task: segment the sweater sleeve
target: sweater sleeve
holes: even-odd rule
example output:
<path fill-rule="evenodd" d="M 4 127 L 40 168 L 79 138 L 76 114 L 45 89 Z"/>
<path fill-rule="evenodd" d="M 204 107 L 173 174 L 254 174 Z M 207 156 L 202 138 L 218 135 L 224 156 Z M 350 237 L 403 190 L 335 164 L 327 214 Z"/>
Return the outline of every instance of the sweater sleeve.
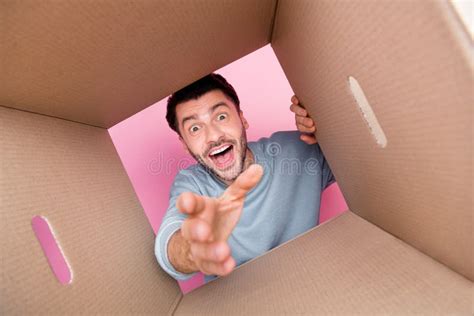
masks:
<path fill-rule="evenodd" d="M 171 276 L 177 280 L 187 280 L 197 273 L 185 274 L 177 271 L 172 265 L 169 260 L 167 251 L 169 242 L 172 235 L 179 229 L 180 229 L 182 224 L 187 217 L 187 215 L 182 213 L 177 209 L 176 204 L 177 199 L 180 194 L 188 191 L 200 194 L 199 189 L 189 169 L 185 169 L 180 171 L 175 178 L 170 191 L 169 205 L 156 236 L 155 243 L 155 255 L 161 268 Z"/>

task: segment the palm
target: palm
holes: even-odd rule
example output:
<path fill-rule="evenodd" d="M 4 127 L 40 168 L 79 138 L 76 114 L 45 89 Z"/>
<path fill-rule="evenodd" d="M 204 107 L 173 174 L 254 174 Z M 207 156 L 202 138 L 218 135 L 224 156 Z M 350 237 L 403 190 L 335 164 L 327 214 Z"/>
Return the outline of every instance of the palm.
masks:
<path fill-rule="evenodd" d="M 217 206 L 217 211 L 213 222 L 211 226 L 213 234 L 215 241 L 226 241 L 239 221 L 242 211 L 244 202 L 243 198 L 233 201 L 220 198 L 216 200 Z"/>
<path fill-rule="evenodd" d="M 189 213 L 189 220 L 203 222 L 207 224 L 207 226 L 204 240 L 208 242 L 221 241 L 226 241 L 237 224 L 241 215 L 246 195 L 260 180 L 263 174 L 263 168 L 258 165 L 252 165 L 247 169 L 217 198 L 213 198 L 205 196 L 199 196 L 186 192 L 178 200 L 178 209 L 185 213 Z M 193 223 L 189 225 L 195 227 Z"/>

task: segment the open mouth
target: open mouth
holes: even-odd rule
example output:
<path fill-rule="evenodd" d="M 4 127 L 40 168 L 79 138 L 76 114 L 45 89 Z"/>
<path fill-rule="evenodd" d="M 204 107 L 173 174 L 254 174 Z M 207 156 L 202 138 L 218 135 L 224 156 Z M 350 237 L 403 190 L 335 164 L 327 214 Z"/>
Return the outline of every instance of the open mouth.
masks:
<path fill-rule="evenodd" d="M 208 155 L 218 169 L 224 169 L 230 166 L 234 161 L 234 146 L 230 144 L 226 144 L 212 150 Z"/>

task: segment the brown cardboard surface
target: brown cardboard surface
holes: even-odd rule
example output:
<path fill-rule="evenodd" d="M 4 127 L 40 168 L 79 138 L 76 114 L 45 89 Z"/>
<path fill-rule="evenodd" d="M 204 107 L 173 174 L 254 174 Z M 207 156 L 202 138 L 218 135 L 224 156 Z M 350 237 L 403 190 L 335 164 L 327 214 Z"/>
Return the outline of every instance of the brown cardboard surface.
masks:
<path fill-rule="evenodd" d="M 336 218 L 315 228 L 295 239 L 241 266 L 228 276 L 214 280 L 205 286 L 185 295 L 178 306 L 175 315 L 295 315 L 300 314 L 315 315 L 466 315 L 473 312 L 472 305 L 473 284 L 467 279 L 353 213 L 348 211 Z"/>
<path fill-rule="evenodd" d="M 154 234 L 144 214 L 109 136 L 107 130 L 31 113 L 0 107 L 0 148 L 1 158 L 0 181 L 1 202 L 0 241 L 1 269 L 0 292 L 0 315 L 49 314 L 126 314 L 149 313 L 164 314 L 172 310 L 181 293 L 175 281 L 159 268 L 153 253 L 154 245 Z M 43 215 L 49 220 L 73 272 L 73 282 L 69 285 L 61 285 L 51 271 L 31 227 L 31 219 L 36 215 Z"/>
<path fill-rule="evenodd" d="M 0 2 L 0 18 L 2 25 L 0 32 L 0 105 L 17 108 L 108 128 L 156 102 L 183 86 L 267 44 L 270 39 L 276 0 L 192 1 L 127 1 L 105 0 L 100 1 L 6 0 Z"/>
<path fill-rule="evenodd" d="M 474 98 L 473 90 L 472 43 L 451 7 L 444 1 L 291 1 L 281 0 L 278 4 L 272 46 L 294 90 L 315 120 L 318 128 L 317 137 L 351 210 L 465 276 L 474 281 L 473 258 L 472 159 L 472 125 Z M 387 138 L 387 145 L 384 149 L 377 145 L 348 87 L 348 76 L 354 76 L 360 84 Z"/>
<path fill-rule="evenodd" d="M 85 123 L 79 123 L 0 107 L 0 216 L 1 251 L 0 314 L 173 314 L 224 314 L 448 314 L 472 313 L 473 273 L 472 197 L 472 107 L 474 103 L 471 44 L 455 15 L 445 1 L 279 1 L 273 34 L 275 0 L 195 1 L 5 1 L 0 2 L 0 101 L 2 105 Z M 160 269 L 153 254 L 153 235 L 106 130 L 88 125 L 110 127 L 184 85 L 270 42 L 293 88 L 317 123 L 317 137 L 352 211 L 238 268 L 234 273 L 182 297 L 175 282 Z M 73 284 L 61 286 L 49 269 L 29 223 L 34 214 L 47 216 L 73 270 Z M 349 75 L 358 80 L 388 141 L 384 149 L 376 144 L 348 88 Z"/>

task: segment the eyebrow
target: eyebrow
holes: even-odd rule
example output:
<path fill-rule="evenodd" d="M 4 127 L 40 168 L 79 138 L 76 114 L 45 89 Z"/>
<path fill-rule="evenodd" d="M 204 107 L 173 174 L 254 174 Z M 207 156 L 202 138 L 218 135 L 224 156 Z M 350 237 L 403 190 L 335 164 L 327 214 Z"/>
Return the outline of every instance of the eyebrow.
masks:
<path fill-rule="evenodd" d="M 209 109 L 208 113 L 213 113 L 218 107 L 223 106 L 227 106 L 225 107 L 231 108 L 224 102 L 222 101 L 214 105 Z M 193 120 L 197 120 L 197 115 L 193 114 L 195 115 L 188 116 L 182 119 L 181 123 L 183 128 L 186 121 Z"/>

